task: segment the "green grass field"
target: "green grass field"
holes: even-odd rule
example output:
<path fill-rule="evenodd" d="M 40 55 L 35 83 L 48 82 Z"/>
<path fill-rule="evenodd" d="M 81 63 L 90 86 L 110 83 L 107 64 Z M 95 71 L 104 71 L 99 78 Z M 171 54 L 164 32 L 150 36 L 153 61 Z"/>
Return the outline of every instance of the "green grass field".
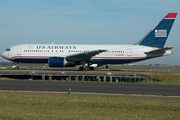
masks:
<path fill-rule="evenodd" d="M 164 120 L 178 120 L 180 117 L 180 99 L 174 99 L 152 98 L 128 97 L 106 96 L 85 96 L 63 95 L 39 94 L 30 94 L 8 93 L 0 93 L 0 119 L 2 120 L 6 119 L 13 120 L 42 120 L 40 119 L 47 120 L 58 120 L 63 119 L 67 120 L 71 119 L 76 120 L 90 120 L 94 119 L 111 120 L 117 120 L 121 119 L 128 120 L 144 119 L 149 120 L 147 119 L 159 120 L 163 119 Z"/>
<path fill-rule="evenodd" d="M 113 70 L 126 69 L 180 69 L 180 66 L 145 66 L 141 65 L 133 66 L 113 66 L 109 65 L 109 69 Z M 38 65 L 33 65 L 29 64 L 28 66 L 28 64 L 26 65 L 19 64 L 20 69 L 33 69 L 37 68 L 36 69 L 46 68 L 50 68 L 54 69 L 53 68 L 48 66 L 49 65 L 40 65 L 36 64 Z M 1 65 L 0 68 L 2 67 L 6 67 L 7 69 L 11 69 L 13 65 L 13 64 L 11 65 Z M 102 69 L 104 69 L 104 66 L 100 66 L 102 67 L 98 67 L 94 68 L 97 70 Z M 77 69 L 77 67 L 67 67 L 64 69 L 70 69 L 68 68 L 73 69 Z M 64 68 L 59 68 L 62 69 Z"/>
<path fill-rule="evenodd" d="M 109 69 L 113 70 L 124 69 L 180 69 L 180 66 L 144 66 L 138 65 L 140 66 L 109 66 Z M 104 67 L 97 67 L 97 69 L 101 69 Z"/>
<path fill-rule="evenodd" d="M 147 77 L 152 78 L 154 78 L 158 81 L 156 82 L 145 82 L 139 84 L 155 84 L 170 85 L 180 85 L 180 73 L 135 73 L 138 75 Z"/>
<path fill-rule="evenodd" d="M 174 80 L 170 81 L 166 81 L 152 82 L 145 82 L 135 83 L 138 84 L 152 84 L 165 85 L 180 85 L 180 80 Z"/>

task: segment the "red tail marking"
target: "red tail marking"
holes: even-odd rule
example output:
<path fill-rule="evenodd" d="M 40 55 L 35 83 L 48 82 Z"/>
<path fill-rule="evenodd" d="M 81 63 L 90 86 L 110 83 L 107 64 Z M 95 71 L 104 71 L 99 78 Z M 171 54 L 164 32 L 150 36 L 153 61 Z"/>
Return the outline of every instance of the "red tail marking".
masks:
<path fill-rule="evenodd" d="M 178 13 L 170 13 L 164 18 L 176 18 L 176 17 Z"/>

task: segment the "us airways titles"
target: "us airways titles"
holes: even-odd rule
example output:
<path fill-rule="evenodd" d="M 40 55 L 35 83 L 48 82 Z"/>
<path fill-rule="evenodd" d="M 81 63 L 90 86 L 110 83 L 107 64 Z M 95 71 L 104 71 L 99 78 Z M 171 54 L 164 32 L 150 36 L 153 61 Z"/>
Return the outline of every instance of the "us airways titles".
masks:
<path fill-rule="evenodd" d="M 35 48 L 40 49 L 76 49 L 76 46 L 38 46 Z"/>

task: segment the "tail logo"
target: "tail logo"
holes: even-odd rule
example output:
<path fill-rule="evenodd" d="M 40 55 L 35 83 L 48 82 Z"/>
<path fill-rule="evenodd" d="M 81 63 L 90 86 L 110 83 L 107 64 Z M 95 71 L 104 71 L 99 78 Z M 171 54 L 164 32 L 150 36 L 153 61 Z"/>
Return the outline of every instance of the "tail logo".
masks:
<path fill-rule="evenodd" d="M 155 37 L 167 37 L 167 30 L 155 30 Z"/>

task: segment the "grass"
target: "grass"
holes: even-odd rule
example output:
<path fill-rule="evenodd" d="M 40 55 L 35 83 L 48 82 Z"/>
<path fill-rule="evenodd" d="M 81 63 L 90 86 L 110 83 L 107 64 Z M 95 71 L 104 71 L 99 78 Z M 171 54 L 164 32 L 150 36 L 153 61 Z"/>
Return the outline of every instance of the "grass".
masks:
<path fill-rule="evenodd" d="M 141 65 L 137 66 L 109 66 L 109 69 L 112 70 L 128 69 L 180 69 L 180 66 L 148 66 Z M 103 67 L 98 67 L 95 69 L 103 69 Z"/>
<path fill-rule="evenodd" d="M 50 67 L 46 65 L 18 65 L 20 70 L 23 69 L 57 69 L 55 68 L 57 67 Z M 0 68 L 1 70 L 1 68 L 12 69 L 12 66 L 14 65 L 1 65 Z M 57 68 L 60 69 L 77 69 L 77 67 L 60 67 L 62 68 L 58 67 Z"/>
<path fill-rule="evenodd" d="M 113 66 L 109 65 L 108 71 L 109 69 L 112 70 L 127 69 L 180 69 L 180 66 L 149 66 L 141 65 L 137 66 L 139 65 L 133 66 Z M 20 69 L 39 69 L 43 68 L 42 69 L 46 68 L 47 69 L 51 68 L 54 69 L 54 67 L 50 67 L 46 65 L 40 65 L 36 64 L 38 65 L 34 65 L 28 64 L 30 65 L 26 64 L 28 65 L 23 65 L 19 64 Z M 14 65 L 1 65 L 0 68 L 2 67 L 6 67 L 8 69 L 12 69 L 12 66 Z M 59 69 L 77 69 L 77 67 L 68 67 L 62 68 L 62 67 Z M 100 66 L 102 67 L 97 67 L 94 69 L 99 70 L 104 70 L 102 69 L 107 70 L 103 68 L 105 67 L 104 66 Z"/>
<path fill-rule="evenodd" d="M 152 78 L 154 78 L 158 81 L 156 82 L 145 82 L 139 84 L 154 84 L 169 85 L 180 85 L 180 73 L 135 73 L 138 75 L 147 77 Z"/>
<path fill-rule="evenodd" d="M 0 80 L 19 80 L 14 78 L 1 77 L 0 76 Z"/>
<path fill-rule="evenodd" d="M 137 83 L 136 81 L 136 84 L 151 84 L 164 85 L 180 85 L 180 80 L 174 80 L 172 81 L 166 81 L 152 82 L 143 82 Z"/>
<path fill-rule="evenodd" d="M 154 78 L 158 81 L 167 81 L 180 80 L 180 73 L 135 73 L 138 75 L 147 77 L 152 78 Z"/>
<path fill-rule="evenodd" d="M 175 80 L 173 81 L 168 81 L 156 82 L 155 84 L 168 85 L 180 85 L 180 80 Z"/>
<path fill-rule="evenodd" d="M 80 120 L 85 119 L 89 120 L 96 119 L 100 119 L 107 120 L 112 119 L 116 120 L 121 119 L 127 120 L 126 119 L 132 120 L 141 119 L 149 119 L 158 120 L 163 119 L 167 120 L 172 119 L 180 119 L 180 104 L 179 99 L 167 99 L 149 98 L 129 97 L 107 96 L 83 96 L 63 95 L 41 94 L 31 94 L 9 93 L 0 93 L 0 119 L 21 120 L 21 119 L 32 120 L 39 120 L 43 119 L 44 120 L 49 119 L 53 120 L 62 119 L 69 120 L 67 119 Z"/>

